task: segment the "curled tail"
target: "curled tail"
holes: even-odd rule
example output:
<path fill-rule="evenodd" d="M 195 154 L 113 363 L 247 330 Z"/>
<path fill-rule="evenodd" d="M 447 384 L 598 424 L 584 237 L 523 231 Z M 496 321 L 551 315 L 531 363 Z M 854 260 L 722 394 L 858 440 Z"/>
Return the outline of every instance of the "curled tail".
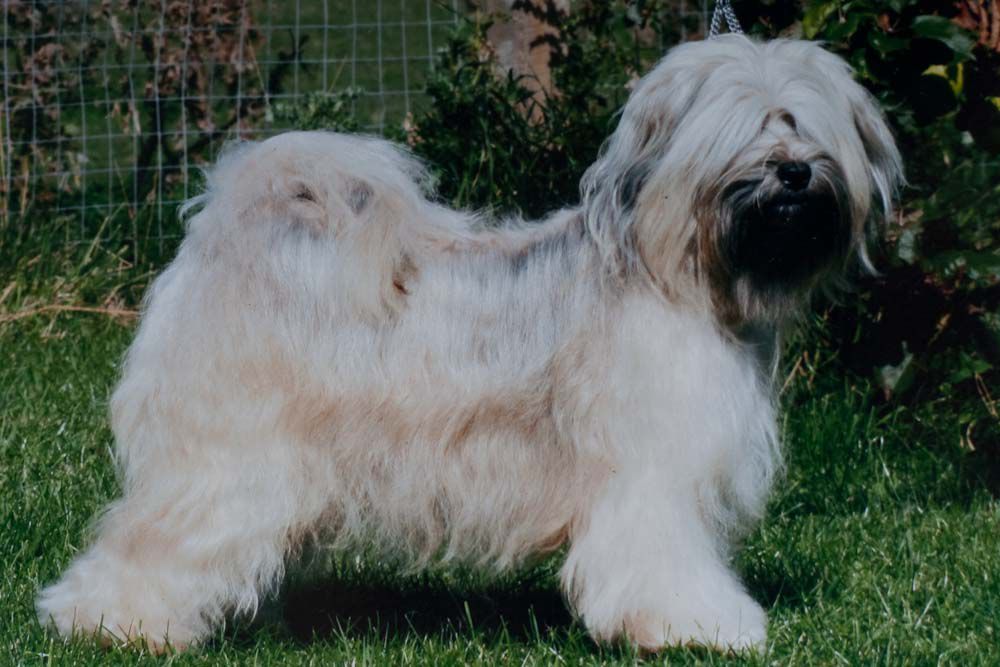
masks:
<path fill-rule="evenodd" d="M 416 266 L 415 256 L 421 253 L 420 230 L 440 223 L 439 207 L 427 200 L 429 178 L 422 164 L 397 146 L 379 139 L 322 132 L 291 132 L 257 143 L 240 143 L 229 148 L 207 175 L 207 191 L 187 204 L 186 209 L 201 209 L 189 220 L 187 245 L 198 246 L 235 264 L 235 271 L 267 272 L 291 289 L 318 289 L 329 299 L 336 297 L 364 317 L 382 317 L 400 308 Z M 456 229 L 465 223 L 455 220 Z"/>

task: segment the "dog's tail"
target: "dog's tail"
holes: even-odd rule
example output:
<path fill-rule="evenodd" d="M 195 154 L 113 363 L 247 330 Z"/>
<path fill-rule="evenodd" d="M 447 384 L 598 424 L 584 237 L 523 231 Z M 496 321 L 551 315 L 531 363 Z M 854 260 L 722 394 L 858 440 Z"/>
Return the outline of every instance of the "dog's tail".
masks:
<path fill-rule="evenodd" d="M 260 142 L 239 142 L 228 145 L 214 167 L 207 172 L 206 192 L 190 201 L 184 208 L 207 207 L 220 200 L 229 207 L 236 206 L 244 213 L 241 224 L 278 219 L 283 223 L 313 234 L 341 234 L 373 208 L 397 208 L 397 213 L 410 212 L 422 201 L 429 186 L 427 171 L 418 160 L 393 144 L 376 138 L 324 132 L 288 132 Z"/>
<path fill-rule="evenodd" d="M 470 215 L 446 210 L 429 200 L 430 180 L 422 163 L 401 148 L 380 139 L 323 132 L 289 132 L 258 143 L 243 142 L 229 147 L 208 174 L 206 192 L 186 205 L 185 210 L 200 209 L 187 224 L 190 244 L 215 248 L 215 255 L 224 254 L 244 266 L 265 264 L 281 273 L 280 282 L 308 289 L 310 285 L 347 300 L 363 315 L 379 316 L 398 308 L 405 299 L 408 280 L 418 264 L 417 257 L 428 244 L 422 242 L 421 236 L 451 237 L 469 234 Z"/>

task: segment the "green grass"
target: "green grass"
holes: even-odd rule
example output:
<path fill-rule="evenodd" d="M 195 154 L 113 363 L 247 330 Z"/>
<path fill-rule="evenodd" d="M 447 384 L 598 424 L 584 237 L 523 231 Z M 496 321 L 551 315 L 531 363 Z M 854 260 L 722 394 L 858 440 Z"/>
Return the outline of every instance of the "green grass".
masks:
<path fill-rule="evenodd" d="M 770 610 L 770 641 L 766 655 L 730 657 L 694 650 L 672 650 L 655 657 L 637 656 L 624 647 L 596 647 L 565 610 L 555 584 L 556 561 L 509 580 L 477 588 L 469 578 L 435 574 L 403 581 L 368 565 L 339 565 L 337 576 L 293 588 L 251 625 L 230 626 L 205 646 L 178 656 L 155 657 L 133 649 L 102 650 L 89 641 L 66 644 L 46 632 L 34 618 L 33 599 L 40 586 L 53 580 L 84 543 L 88 524 L 102 505 L 117 493 L 105 407 L 118 362 L 131 337 L 131 322 L 93 313 L 48 312 L 12 319 L 14 315 L 51 303 L 132 307 L 155 259 L 136 260 L 135 248 L 108 246 L 66 248 L 27 236 L 0 240 L 0 333 L 0 664 L 226 664 L 295 665 L 372 664 L 600 664 L 615 663 L 837 665 L 1000 664 L 1000 509 L 995 499 L 997 462 L 965 447 L 955 417 L 960 408 L 944 400 L 912 409 L 875 405 L 867 390 L 831 373 L 832 365 L 809 366 L 786 393 L 785 427 L 790 470 L 775 496 L 768 518 L 750 537 L 738 563 L 754 596 Z"/>

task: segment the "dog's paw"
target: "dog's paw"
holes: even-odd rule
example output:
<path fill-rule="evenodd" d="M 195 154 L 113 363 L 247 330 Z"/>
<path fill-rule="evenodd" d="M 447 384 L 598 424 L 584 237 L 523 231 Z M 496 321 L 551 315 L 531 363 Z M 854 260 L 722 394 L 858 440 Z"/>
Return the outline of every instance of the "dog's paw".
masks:
<path fill-rule="evenodd" d="M 184 650 L 196 640 L 200 630 L 178 622 L 154 601 L 145 598 L 138 590 L 132 595 L 121 589 L 119 583 L 98 580 L 86 581 L 72 575 L 77 573 L 71 570 L 68 576 L 41 592 L 36 601 L 36 611 L 42 625 L 54 629 L 64 638 L 91 638 L 106 646 L 126 644 L 158 653 Z"/>
<path fill-rule="evenodd" d="M 624 638 L 643 651 L 657 651 L 664 648 L 680 646 L 700 646 L 723 652 L 759 651 L 763 649 L 766 641 L 767 616 L 763 609 L 746 594 L 737 599 L 719 600 L 717 604 L 693 604 L 686 606 L 674 600 L 669 609 L 639 611 L 627 616 L 623 624 Z"/>

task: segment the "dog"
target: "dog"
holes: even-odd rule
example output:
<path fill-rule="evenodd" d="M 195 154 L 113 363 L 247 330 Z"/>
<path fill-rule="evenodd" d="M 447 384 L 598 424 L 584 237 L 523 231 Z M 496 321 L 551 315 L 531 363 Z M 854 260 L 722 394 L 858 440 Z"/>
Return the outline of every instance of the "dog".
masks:
<path fill-rule="evenodd" d="M 342 554 L 363 551 L 408 572 L 446 563 L 502 573 L 557 551 L 565 554 L 559 579 L 569 605 L 596 641 L 624 641 L 649 651 L 677 645 L 700 645 L 722 650 L 756 649 L 766 643 L 766 615 L 732 569 L 733 552 L 761 515 L 782 463 L 776 419 L 775 375 L 782 337 L 817 289 L 832 289 L 871 266 L 867 249 L 890 214 L 903 177 L 899 151 L 878 107 L 843 60 L 810 42 L 726 36 L 677 46 L 636 85 L 609 140 L 581 181 L 581 203 L 532 224 L 451 209 L 434 200 L 425 168 L 404 150 L 383 140 L 321 132 L 288 133 L 228 150 L 210 174 L 176 258 L 151 285 L 110 409 L 124 493 L 100 518 L 93 543 L 37 601 L 38 616 L 62 633 L 95 633 L 107 641 L 143 640 L 156 649 L 189 647 L 233 614 L 253 614 L 307 545 L 320 544 Z"/>

